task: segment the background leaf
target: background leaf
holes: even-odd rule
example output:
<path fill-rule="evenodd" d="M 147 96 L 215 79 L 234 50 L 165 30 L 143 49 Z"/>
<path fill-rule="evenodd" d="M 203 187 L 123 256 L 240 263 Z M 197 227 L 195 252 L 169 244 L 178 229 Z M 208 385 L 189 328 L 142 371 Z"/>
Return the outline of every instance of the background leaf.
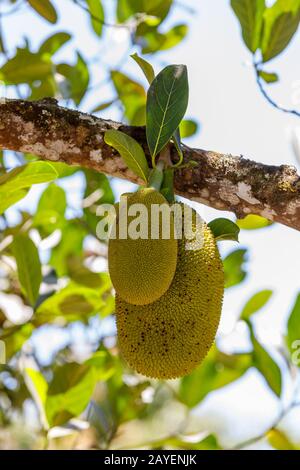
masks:
<path fill-rule="evenodd" d="M 258 292 L 251 297 L 245 305 L 241 313 L 241 319 L 246 320 L 247 320 L 255 313 L 266 305 L 273 293 L 271 290 L 263 290 L 259 292 Z"/>
<path fill-rule="evenodd" d="M 57 22 L 57 14 L 55 9 L 53 5 L 50 1 L 51 0 L 28 0 L 28 2 L 35 11 L 49 22 L 53 24 Z"/>
<path fill-rule="evenodd" d="M 19 281 L 25 294 L 32 306 L 35 304 L 39 294 L 39 290 L 42 279 L 41 266 L 38 251 L 35 245 L 28 235 L 24 234 L 20 234 L 16 236 L 15 235 L 12 247 L 13 253 L 15 257 L 17 265 Z"/>
<path fill-rule="evenodd" d="M 231 0 L 231 6 L 239 20 L 241 25 L 243 38 L 246 45 L 251 52 L 255 52 L 260 44 L 261 34 L 263 23 L 263 14 L 266 7 L 265 4 L 265 0 Z"/>
<path fill-rule="evenodd" d="M 247 250 L 243 249 L 239 249 L 234 251 L 227 255 L 223 261 L 224 270 L 225 278 L 225 287 L 227 288 L 235 286 L 243 281 L 246 277 L 246 273 L 243 268 L 244 263 L 246 262 L 246 258 Z"/>

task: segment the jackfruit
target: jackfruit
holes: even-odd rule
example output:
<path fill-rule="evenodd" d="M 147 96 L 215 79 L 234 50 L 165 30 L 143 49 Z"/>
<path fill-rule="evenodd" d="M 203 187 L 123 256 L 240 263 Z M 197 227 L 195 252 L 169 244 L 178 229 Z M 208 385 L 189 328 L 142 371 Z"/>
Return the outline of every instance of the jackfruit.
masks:
<path fill-rule="evenodd" d="M 168 289 L 173 279 L 176 270 L 178 247 L 178 241 L 175 236 L 174 215 L 169 212 L 170 216 L 167 222 L 168 227 L 162 227 L 162 222 L 161 214 L 157 217 L 150 212 L 154 204 L 169 206 L 165 198 L 157 191 L 152 188 L 146 188 L 133 193 L 126 194 L 121 197 L 121 202 L 127 200 L 127 208 L 123 205 L 124 209 L 121 208 L 115 223 L 115 238 L 110 238 L 108 246 L 108 259 L 109 271 L 113 285 L 118 295 L 127 302 L 137 305 L 145 305 L 153 302 L 160 298 Z M 128 236 L 123 240 L 120 231 L 122 219 L 127 215 L 126 227 L 130 229 L 130 223 L 139 218 L 142 224 L 145 220 L 146 238 L 140 238 L 134 239 Z M 129 211 L 133 204 L 143 204 L 148 213 L 141 212 L 134 215 L 129 215 Z M 156 229 L 157 239 L 151 237 L 152 222 Z"/>
<path fill-rule="evenodd" d="M 212 233 L 204 221 L 200 229 L 195 226 L 196 215 L 193 210 L 193 232 L 201 230 L 203 241 L 202 247 L 193 250 L 187 249 L 187 240 L 184 236 L 179 242 L 177 268 L 172 284 L 166 293 L 159 300 L 144 306 L 135 306 L 126 302 L 117 294 L 116 299 L 116 316 L 119 350 L 128 364 L 139 373 L 152 378 L 169 379 L 180 377 L 188 374 L 203 360 L 213 343 L 218 327 L 221 311 L 224 288 L 224 279 L 222 262 Z"/>

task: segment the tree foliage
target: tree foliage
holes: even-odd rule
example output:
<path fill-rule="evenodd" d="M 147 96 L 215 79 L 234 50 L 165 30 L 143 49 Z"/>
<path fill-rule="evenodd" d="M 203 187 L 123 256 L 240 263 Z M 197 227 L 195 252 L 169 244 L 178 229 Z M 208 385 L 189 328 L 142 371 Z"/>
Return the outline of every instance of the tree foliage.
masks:
<path fill-rule="evenodd" d="M 236 323 L 243 324 L 249 334 L 249 351 L 225 353 L 218 341 L 200 367 L 176 383 L 163 383 L 138 376 L 128 369 L 118 354 L 113 320 L 114 297 L 110 280 L 106 270 L 106 243 L 96 237 L 97 204 L 114 201 L 113 182 L 103 174 L 54 162 L 41 162 L 33 155 L 7 152 L 0 155 L 0 279 L 3 301 L 0 306 L 0 339 L 5 343 L 6 363 L 0 366 L 0 426 L 11 431 L 15 425 L 15 415 L 21 422 L 28 399 L 35 403 L 39 418 L 39 430 L 24 440 L 24 446 L 42 447 L 48 431 L 57 426 L 64 427 L 74 418 L 79 418 L 91 427 L 87 447 L 108 448 L 113 445 L 126 446 L 126 442 L 116 440 L 120 429 L 130 432 L 132 423 L 138 419 L 142 429 L 153 425 L 153 439 L 136 445 L 154 448 L 217 449 L 221 447 L 217 437 L 211 434 L 192 442 L 188 439 L 188 427 L 171 428 L 164 434 L 158 425 L 165 410 L 179 410 L 183 421 L 210 394 L 239 380 L 251 370 L 256 370 L 272 394 L 280 400 L 284 383 L 297 368 L 292 364 L 296 341 L 300 339 L 299 296 L 287 320 L 287 333 L 279 352 L 263 344 L 257 336 L 253 316 L 266 305 L 273 293 L 268 288 L 256 293 L 246 302 Z M 147 135 L 152 161 L 170 139 L 174 140 L 180 152 L 180 137 L 186 139 L 199 131 L 199 124 L 192 117 L 182 120 L 187 107 L 188 91 L 185 66 L 177 69 L 176 81 L 172 81 L 172 67 L 167 67 L 155 77 L 154 69 L 141 55 L 151 54 L 151 62 L 155 63 L 157 54 L 175 47 L 188 36 L 189 24 L 174 24 L 172 15 L 177 3 L 171 0 L 117 0 L 113 8 L 100 0 L 73 0 L 73 7 L 79 9 L 83 18 L 76 36 L 59 27 L 60 2 L 32 0 L 26 2 L 6 0 L 5 13 L 16 14 L 24 10 L 40 21 L 41 28 L 51 25 L 51 33 L 42 38 L 38 46 L 28 36 L 14 49 L 10 49 L 3 28 L 0 35 L 1 51 L 0 78 L 7 92 L 16 97 L 38 100 L 47 97 L 58 98 L 65 106 L 80 107 L 92 92 L 97 98 L 99 90 L 91 80 L 93 64 L 78 47 L 74 54 L 73 42 L 80 46 L 82 27 L 91 28 L 100 46 L 107 45 L 107 31 L 130 31 L 130 51 L 149 84 L 148 98 L 142 75 L 129 76 L 122 68 L 106 70 L 105 84 L 109 86 L 112 98 L 104 96 L 94 107 L 93 114 L 118 109 L 121 120 L 132 125 L 148 125 Z M 253 56 L 258 78 L 269 84 L 280 80 L 277 74 L 262 68 L 285 50 L 294 36 L 300 22 L 300 0 L 278 0 L 269 8 L 263 0 L 231 0 L 231 7 L 239 21 L 244 42 Z M 132 139 L 116 131 L 109 131 L 105 140 L 120 152 L 128 166 L 145 180 L 150 176 L 143 149 Z M 242 288 L 248 269 L 248 250 L 233 244 L 223 259 L 227 289 Z M 239 230 L 268 230 L 268 220 L 254 215 L 249 215 L 236 223 L 221 218 L 211 222 L 211 228 L 218 240 L 237 240 Z M 297 448 L 276 426 L 263 436 L 273 448 Z M 44 334 L 53 346 L 44 361 L 35 348 Z M 36 208 L 21 209 L 14 205 L 30 194 L 34 194 Z M 73 185 L 79 180 L 83 190 L 78 203 L 73 202 Z M 70 448 L 73 442 L 59 438 L 51 440 L 53 446 Z M 76 330 L 84 339 L 84 352 L 80 351 L 72 335 L 76 336 Z M 24 314 L 20 321 L 13 318 L 12 312 L 21 309 Z M 56 345 L 54 338 L 64 333 L 65 343 Z M 154 122 L 151 126 L 158 97 L 162 99 Z M 170 110 L 171 104 L 179 98 L 182 107 Z M 73 420 L 73 428 L 78 435 L 84 434 Z M 5 25 L 4 9 L 0 13 L 0 21 Z M 16 214 L 13 223 L 8 215 L 12 211 Z M 40 193 L 35 192 L 35 185 L 44 188 Z M 288 364 L 288 371 L 282 366 L 283 358 Z"/>

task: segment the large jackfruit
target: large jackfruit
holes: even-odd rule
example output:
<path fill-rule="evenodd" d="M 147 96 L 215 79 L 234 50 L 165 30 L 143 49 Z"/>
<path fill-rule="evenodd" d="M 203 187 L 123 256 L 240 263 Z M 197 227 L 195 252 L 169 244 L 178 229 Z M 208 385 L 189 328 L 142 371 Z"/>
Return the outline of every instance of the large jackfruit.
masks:
<path fill-rule="evenodd" d="M 141 305 L 148 304 L 160 298 L 168 289 L 173 279 L 176 270 L 178 247 L 178 241 L 175 236 L 174 216 L 171 212 L 167 229 L 164 227 L 165 232 L 162 231 L 161 223 L 156 225 L 157 231 L 157 239 L 151 238 L 151 229 L 154 224 L 154 216 L 152 217 L 151 208 L 154 204 L 169 207 L 164 196 L 152 188 L 145 188 L 131 194 L 126 194 L 120 197 L 127 200 L 127 208 L 117 213 L 115 238 L 110 238 L 108 246 L 108 257 L 109 271 L 113 285 L 118 295 L 124 300 L 132 304 Z M 147 238 L 133 239 L 129 237 L 122 239 L 119 233 L 121 218 L 127 215 L 127 228 L 138 216 L 141 221 L 147 216 L 148 230 Z M 128 212 L 134 204 L 142 204 L 148 214 L 143 213 L 129 216 Z"/>
<path fill-rule="evenodd" d="M 125 302 L 117 294 L 116 301 L 116 317 L 120 352 L 131 367 L 143 375 L 154 378 L 167 379 L 175 378 L 188 374 L 203 360 L 213 343 L 219 322 L 221 311 L 224 286 L 224 278 L 222 264 L 214 237 L 207 225 L 203 223 L 201 230 L 203 238 L 202 248 L 193 250 L 187 250 L 187 241 L 184 237 L 179 242 L 177 269 L 172 284 L 166 293 L 155 302 L 144 306 L 136 306 Z M 193 224 L 193 230 L 199 230 L 199 225 L 197 229 Z"/>

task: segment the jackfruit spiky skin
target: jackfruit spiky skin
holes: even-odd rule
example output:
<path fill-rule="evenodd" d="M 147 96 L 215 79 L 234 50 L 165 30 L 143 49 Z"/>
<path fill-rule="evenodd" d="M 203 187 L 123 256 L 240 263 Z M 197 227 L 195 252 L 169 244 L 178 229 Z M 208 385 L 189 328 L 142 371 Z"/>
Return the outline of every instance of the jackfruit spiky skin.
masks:
<path fill-rule="evenodd" d="M 222 262 L 212 233 L 206 224 L 202 226 L 204 241 L 202 248 L 195 250 L 186 250 L 186 239 L 179 240 L 179 246 L 177 268 L 173 281 L 168 291 L 157 301 L 145 306 L 135 306 L 125 302 L 117 295 L 116 300 L 116 316 L 118 335 L 118 344 L 122 355 L 129 365 L 139 373 L 152 378 L 169 379 L 180 377 L 188 374 L 203 360 L 213 343 L 217 330 L 220 318 L 224 288 L 224 278 Z"/>
<path fill-rule="evenodd" d="M 144 204 L 148 211 L 148 223 L 149 237 L 146 239 L 120 239 L 119 234 L 120 221 L 117 217 L 116 224 L 116 239 L 109 239 L 108 250 L 108 259 L 109 271 L 113 285 L 118 295 L 127 302 L 137 305 L 145 305 L 153 302 L 161 297 L 168 289 L 173 279 L 176 270 L 178 249 L 178 241 L 175 237 L 174 218 L 172 212 L 170 219 L 170 237 L 166 239 L 162 238 L 161 226 L 158 239 L 152 239 L 150 235 L 151 225 L 151 206 L 154 204 L 168 204 L 163 195 L 152 188 L 139 189 L 136 193 L 122 195 L 127 198 L 127 208 L 134 204 Z M 128 226 L 135 217 L 130 217 L 127 213 L 128 219 Z"/>

